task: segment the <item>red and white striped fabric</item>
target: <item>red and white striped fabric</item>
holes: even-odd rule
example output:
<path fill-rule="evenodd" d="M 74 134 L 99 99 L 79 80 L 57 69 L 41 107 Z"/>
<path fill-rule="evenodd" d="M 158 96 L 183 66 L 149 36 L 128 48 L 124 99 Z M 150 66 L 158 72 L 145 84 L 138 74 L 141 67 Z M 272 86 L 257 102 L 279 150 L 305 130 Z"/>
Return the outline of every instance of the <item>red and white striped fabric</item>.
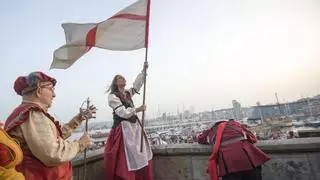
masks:
<path fill-rule="evenodd" d="M 65 32 L 66 40 L 66 44 L 55 51 L 54 54 L 53 61 L 50 68 L 61 69 L 69 68 L 73 63 L 93 47 L 97 47 L 110 50 L 124 51 L 140 49 L 148 46 L 148 28 L 149 20 L 150 0 L 139 0 L 132 4 L 105 21 L 98 23 L 79 24 L 71 23 L 61 24 Z"/>

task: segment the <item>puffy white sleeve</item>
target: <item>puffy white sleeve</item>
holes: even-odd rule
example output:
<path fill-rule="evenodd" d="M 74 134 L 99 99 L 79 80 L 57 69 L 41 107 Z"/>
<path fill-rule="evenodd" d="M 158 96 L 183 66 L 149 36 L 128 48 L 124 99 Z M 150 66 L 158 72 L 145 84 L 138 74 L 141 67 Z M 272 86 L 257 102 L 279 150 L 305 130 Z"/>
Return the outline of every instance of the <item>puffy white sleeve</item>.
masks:
<path fill-rule="evenodd" d="M 131 96 L 132 96 L 139 92 L 144 83 L 144 80 L 145 74 L 146 73 L 142 72 L 140 73 L 139 73 L 134 82 L 132 87 L 128 90 L 130 92 Z"/>
<path fill-rule="evenodd" d="M 136 109 L 131 107 L 126 108 L 122 103 L 119 98 L 115 95 L 113 94 L 109 94 L 108 99 L 108 103 L 109 105 L 118 116 L 123 118 L 126 119 L 130 118 L 131 116 L 136 115 Z"/>

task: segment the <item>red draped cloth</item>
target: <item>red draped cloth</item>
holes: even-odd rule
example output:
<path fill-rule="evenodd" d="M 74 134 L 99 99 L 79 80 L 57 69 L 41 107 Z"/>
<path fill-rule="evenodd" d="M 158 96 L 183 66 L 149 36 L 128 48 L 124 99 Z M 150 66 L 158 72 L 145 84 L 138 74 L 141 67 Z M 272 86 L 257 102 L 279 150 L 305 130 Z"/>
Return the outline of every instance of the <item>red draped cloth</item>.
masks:
<path fill-rule="evenodd" d="M 44 164 L 31 153 L 28 149 L 23 149 L 23 159 L 22 163 L 16 166 L 16 170 L 21 173 L 25 176 L 26 180 L 70 180 L 72 177 L 72 167 L 71 162 L 65 162 L 60 164 L 53 167 L 49 167 Z M 29 111 L 38 111 L 43 113 L 52 120 L 55 124 L 61 137 L 62 134 L 61 129 L 59 123 L 53 119 L 50 115 L 42 110 L 38 105 L 30 103 L 23 103 L 15 109 L 6 121 L 5 125 L 5 129 L 10 136 L 10 131 L 16 127 L 19 126 L 28 120 Z"/>
<path fill-rule="evenodd" d="M 105 180 L 153 180 L 153 165 L 151 159 L 149 162 L 148 166 L 136 171 L 129 171 L 127 167 L 126 155 L 125 154 L 123 138 L 121 125 L 116 126 L 118 127 L 112 129 L 109 134 L 107 142 L 105 146 L 104 153 Z"/>
<path fill-rule="evenodd" d="M 24 156 L 23 159 L 22 163 L 20 165 L 16 166 L 16 170 L 19 172 L 23 173 L 24 177 L 25 176 L 26 180 L 70 180 L 72 176 L 72 166 L 70 162 L 68 162 L 62 163 L 56 166 L 50 167 L 48 167 L 35 157 L 29 152 L 25 151 L 23 151 Z"/>
<path fill-rule="evenodd" d="M 5 145 L 0 143 L 0 165 L 1 167 L 5 167 L 6 166 L 12 162 L 12 158 L 14 158 L 10 156 L 12 156 L 11 154 L 13 153 L 10 153 L 10 149 L 6 146 Z"/>
<path fill-rule="evenodd" d="M 213 149 L 210 156 L 208 160 L 207 171 L 209 175 L 211 180 L 218 180 L 217 163 L 216 156 L 217 158 L 217 153 L 218 153 L 222 138 L 222 135 L 226 125 L 226 123 L 222 123 L 218 125 L 215 141 L 215 143 L 213 147 Z"/>
<path fill-rule="evenodd" d="M 215 159 L 217 166 L 217 171 L 219 177 L 224 176 L 229 173 L 233 173 L 237 172 L 250 170 L 256 167 L 260 166 L 266 162 L 270 159 L 263 151 L 254 145 L 257 141 L 255 136 L 246 127 L 235 121 L 228 121 L 223 131 L 221 139 L 221 143 L 236 138 L 243 137 L 246 133 L 246 140 L 240 140 L 230 144 L 226 145 L 220 145 L 219 149 L 215 157 Z M 210 129 L 203 131 L 198 137 L 198 142 L 201 144 L 214 144 L 216 135 L 218 130 L 217 126 L 215 126 Z"/>

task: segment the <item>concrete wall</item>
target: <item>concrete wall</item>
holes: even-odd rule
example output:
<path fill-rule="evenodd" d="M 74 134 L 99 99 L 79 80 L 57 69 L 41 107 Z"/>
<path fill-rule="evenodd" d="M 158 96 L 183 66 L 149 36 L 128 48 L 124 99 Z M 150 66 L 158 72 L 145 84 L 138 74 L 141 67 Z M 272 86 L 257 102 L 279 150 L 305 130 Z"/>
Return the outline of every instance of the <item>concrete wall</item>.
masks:
<path fill-rule="evenodd" d="M 262 171 L 264 180 L 320 180 L 320 138 L 301 138 L 299 139 L 292 139 L 279 141 L 275 140 L 269 141 L 261 141 L 257 144 L 260 148 L 271 156 L 272 160 L 265 164 Z M 153 147 L 154 157 L 154 168 L 155 180 L 202 180 L 209 179 L 205 171 L 208 157 L 211 151 L 211 146 L 192 144 L 176 144 L 178 145 L 159 146 Z M 87 179 L 92 179 L 96 180 L 103 179 L 103 149 L 88 154 L 87 163 Z M 74 180 L 82 179 L 83 175 L 83 157 L 79 157 L 73 160 Z"/>

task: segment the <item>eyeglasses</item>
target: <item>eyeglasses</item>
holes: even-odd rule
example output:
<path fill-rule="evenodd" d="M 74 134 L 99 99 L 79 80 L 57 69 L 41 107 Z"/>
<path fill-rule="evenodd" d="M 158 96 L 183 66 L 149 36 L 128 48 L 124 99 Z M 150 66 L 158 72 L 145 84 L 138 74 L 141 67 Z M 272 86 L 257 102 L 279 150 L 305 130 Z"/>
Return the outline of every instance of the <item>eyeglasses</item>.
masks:
<path fill-rule="evenodd" d="M 51 90 L 53 94 L 55 90 L 55 87 L 50 86 L 52 87 L 48 86 L 50 85 L 43 85 L 45 86 L 40 86 L 40 88 L 46 88 L 50 90 L 50 92 Z"/>

